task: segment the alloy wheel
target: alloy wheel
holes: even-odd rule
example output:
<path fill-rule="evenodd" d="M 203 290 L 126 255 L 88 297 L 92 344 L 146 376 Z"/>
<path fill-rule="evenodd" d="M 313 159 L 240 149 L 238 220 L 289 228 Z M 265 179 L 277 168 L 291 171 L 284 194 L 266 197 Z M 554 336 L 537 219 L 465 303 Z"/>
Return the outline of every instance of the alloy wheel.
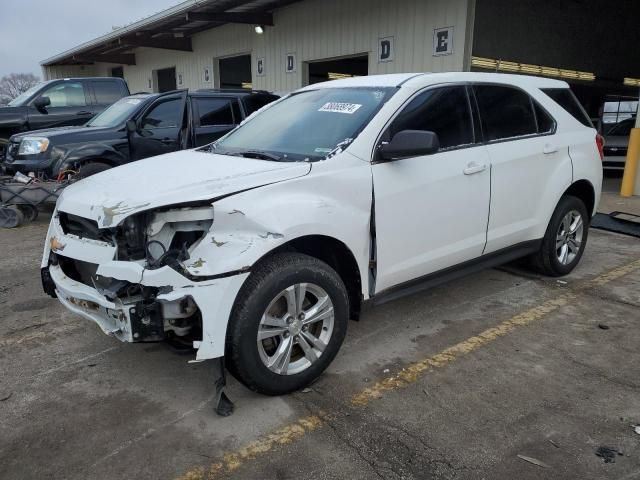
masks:
<path fill-rule="evenodd" d="M 283 290 L 270 302 L 260 321 L 257 337 L 257 344 L 260 357 L 265 366 L 274 373 L 282 375 L 292 375 L 302 372 L 315 363 L 325 350 L 332 336 L 334 324 L 334 308 L 330 297 L 324 289 L 312 283 L 298 283 Z"/>
<path fill-rule="evenodd" d="M 564 265 L 568 265 L 572 263 L 580 251 L 583 236 L 584 224 L 581 214 L 576 210 L 570 210 L 563 218 L 559 226 L 556 236 L 556 255 L 559 262 Z"/>

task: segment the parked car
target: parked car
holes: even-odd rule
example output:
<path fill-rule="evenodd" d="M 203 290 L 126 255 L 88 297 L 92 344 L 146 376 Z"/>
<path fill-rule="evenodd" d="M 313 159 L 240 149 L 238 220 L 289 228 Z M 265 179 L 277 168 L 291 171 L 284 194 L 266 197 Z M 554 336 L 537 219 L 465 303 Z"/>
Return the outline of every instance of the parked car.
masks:
<path fill-rule="evenodd" d="M 43 289 L 72 311 L 98 324 L 104 331 L 126 342 L 153 341 L 172 336 L 193 342 L 199 360 L 225 357 L 228 368 L 246 387 L 267 394 L 283 394 L 307 386 L 329 365 L 343 343 L 349 318 L 357 318 L 364 304 L 380 303 L 471 271 L 527 256 L 540 271 L 553 276 L 570 274 L 583 256 L 590 221 L 600 196 L 602 175 L 601 140 L 579 107 L 568 111 L 550 97 L 569 92 L 567 83 L 545 78 L 468 72 L 439 74 L 400 74 L 353 78 L 308 86 L 273 103 L 211 146 L 136 162 L 75 183 L 62 193 L 50 224 L 42 265 Z"/>
<path fill-rule="evenodd" d="M 7 106 L 0 108 L 0 159 L 3 158 L 10 136 L 16 133 L 40 129 L 66 126 L 81 125 L 119 99 L 130 94 L 126 83 L 122 78 L 100 77 L 89 77 L 87 78 L 72 78 L 52 80 L 37 84 L 9 102 Z"/>
<path fill-rule="evenodd" d="M 632 117 L 619 122 L 609 129 L 605 136 L 604 155 L 603 165 L 605 169 L 618 170 L 623 170 L 625 166 L 627 153 L 631 131 L 634 127 L 636 122 L 636 118 Z"/>
<path fill-rule="evenodd" d="M 182 90 L 159 94 L 138 94 L 123 98 L 82 126 L 42 130 L 12 136 L 4 164 L 7 174 L 33 172 L 44 178 L 53 179 L 65 171 L 85 177 L 128 162 L 210 143 L 231 130 L 250 114 L 278 97 L 265 92 L 241 90 L 203 90 L 192 93 Z"/>

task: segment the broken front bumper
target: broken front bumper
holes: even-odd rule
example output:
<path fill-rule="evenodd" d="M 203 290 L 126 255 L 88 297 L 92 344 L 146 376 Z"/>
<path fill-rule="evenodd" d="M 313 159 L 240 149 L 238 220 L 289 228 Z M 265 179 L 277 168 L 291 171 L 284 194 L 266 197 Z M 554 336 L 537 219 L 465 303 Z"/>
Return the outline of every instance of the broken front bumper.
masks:
<path fill-rule="evenodd" d="M 249 273 L 243 273 L 226 277 L 200 281 L 189 279 L 167 266 L 149 271 L 141 263 L 112 260 L 116 249 L 107 243 L 83 239 L 64 233 L 54 213 L 47 236 L 42 265 L 42 276 L 45 292 L 55 295 L 67 309 L 97 324 L 107 334 L 126 342 L 161 340 L 164 336 L 164 327 L 168 315 L 174 315 L 177 306 L 187 300 L 198 308 L 202 321 L 202 338 L 193 342 L 193 346 L 198 349 L 196 360 L 204 360 L 223 356 L 227 326 L 232 308 L 239 290 Z M 126 282 L 139 287 L 155 289 L 157 293 L 151 302 L 136 301 L 130 302 L 104 295 L 93 285 L 89 285 L 71 277 L 71 272 L 65 272 L 62 265 L 56 261 L 56 257 L 79 262 L 90 262 L 97 266 L 96 277 Z M 53 257 L 51 246 L 57 248 Z"/>

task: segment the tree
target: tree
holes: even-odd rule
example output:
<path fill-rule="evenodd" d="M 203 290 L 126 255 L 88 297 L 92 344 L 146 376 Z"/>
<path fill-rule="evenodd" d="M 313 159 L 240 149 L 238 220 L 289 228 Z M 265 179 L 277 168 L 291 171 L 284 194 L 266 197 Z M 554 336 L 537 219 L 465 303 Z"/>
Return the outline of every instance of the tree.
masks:
<path fill-rule="evenodd" d="M 41 80 L 38 77 L 30 73 L 13 73 L 0 78 L 0 99 L 6 99 L 11 100 L 13 99 L 36 84 Z"/>

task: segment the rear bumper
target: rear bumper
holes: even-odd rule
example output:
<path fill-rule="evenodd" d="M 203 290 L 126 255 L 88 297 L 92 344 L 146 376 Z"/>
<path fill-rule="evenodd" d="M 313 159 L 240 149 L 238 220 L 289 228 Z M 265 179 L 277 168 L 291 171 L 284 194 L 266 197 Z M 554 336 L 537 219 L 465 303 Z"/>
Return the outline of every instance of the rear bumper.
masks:
<path fill-rule="evenodd" d="M 603 159 L 603 169 L 624 169 L 626 161 L 626 156 L 617 156 L 605 155 Z"/>

